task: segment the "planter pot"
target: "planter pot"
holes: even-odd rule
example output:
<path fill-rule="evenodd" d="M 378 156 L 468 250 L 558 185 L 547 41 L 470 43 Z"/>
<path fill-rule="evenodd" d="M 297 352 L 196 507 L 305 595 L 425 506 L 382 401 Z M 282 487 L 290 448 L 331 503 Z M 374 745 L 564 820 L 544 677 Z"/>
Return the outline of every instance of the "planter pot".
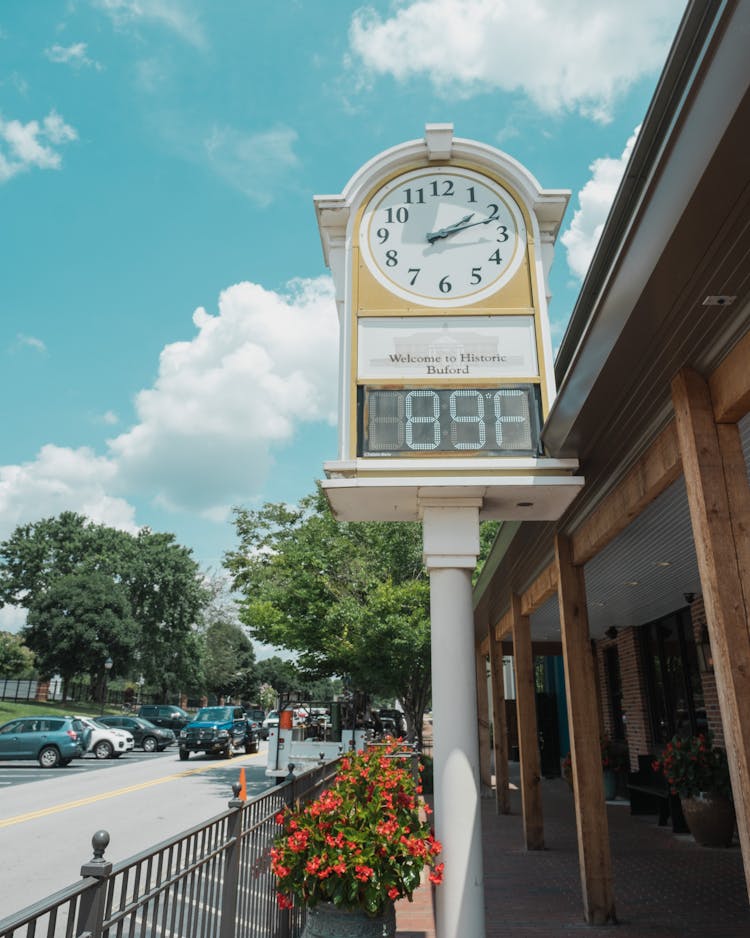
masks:
<path fill-rule="evenodd" d="M 373 917 L 360 910 L 349 910 L 338 908 L 331 903 L 319 903 L 307 911 L 307 921 L 301 938 L 393 938 L 396 934 L 395 909 L 393 903 L 389 902 L 382 915 Z"/>
<path fill-rule="evenodd" d="M 686 821 L 691 833 L 698 844 L 713 847 L 725 847 L 731 845 L 735 824 L 735 814 L 733 804 L 728 797 L 706 793 L 692 798 L 681 798 L 681 804 Z"/>
<path fill-rule="evenodd" d="M 607 801 L 615 799 L 617 795 L 617 774 L 613 771 L 606 768 L 603 772 L 603 778 L 604 796 Z"/>

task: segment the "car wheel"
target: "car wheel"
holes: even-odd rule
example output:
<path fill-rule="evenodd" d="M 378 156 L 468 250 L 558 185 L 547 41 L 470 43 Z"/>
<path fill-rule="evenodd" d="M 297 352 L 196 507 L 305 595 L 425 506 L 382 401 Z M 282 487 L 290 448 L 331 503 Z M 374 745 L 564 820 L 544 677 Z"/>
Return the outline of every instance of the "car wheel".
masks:
<path fill-rule="evenodd" d="M 258 742 L 247 741 L 245 744 L 245 750 L 246 754 L 253 754 L 258 752 Z"/>
<path fill-rule="evenodd" d="M 157 750 L 157 740 L 152 736 L 146 736 L 142 741 L 142 748 L 144 752 L 152 753 Z"/>
<path fill-rule="evenodd" d="M 46 746 L 39 752 L 38 759 L 39 763 L 42 768 L 52 768 L 57 767 L 60 763 L 60 755 L 58 750 L 53 746 Z"/>
<path fill-rule="evenodd" d="M 107 759 L 111 757 L 113 753 L 113 746 L 106 740 L 101 740 L 93 747 L 93 753 L 97 759 Z"/>
<path fill-rule="evenodd" d="M 223 752 L 223 757 L 230 760 L 233 756 L 233 748 L 230 742 L 227 746 Z"/>
<path fill-rule="evenodd" d="M 187 751 L 180 751 L 179 753 L 179 757 L 181 761 L 187 761 L 189 758 L 189 752 Z"/>

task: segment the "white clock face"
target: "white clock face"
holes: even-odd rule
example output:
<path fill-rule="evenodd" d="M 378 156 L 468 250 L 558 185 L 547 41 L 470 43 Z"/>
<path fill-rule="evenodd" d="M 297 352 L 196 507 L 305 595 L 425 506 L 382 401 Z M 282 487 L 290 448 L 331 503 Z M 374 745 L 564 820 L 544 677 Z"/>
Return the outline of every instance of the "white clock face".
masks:
<path fill-rule="evenodd" d="M 522 213 L 514 200 L 502 186 L 485 176 L 470 170 L 437 167 L 412 171 L 392 180 L 378 191 L 365 209 L 359 230 L 359 245 L 364 262 L 383 286 L 403 299 L 429 306 L 453 307 L 471 304 L 487 297 L 505 285 L 517 270 L 524 256 L 526 235 Z"/>

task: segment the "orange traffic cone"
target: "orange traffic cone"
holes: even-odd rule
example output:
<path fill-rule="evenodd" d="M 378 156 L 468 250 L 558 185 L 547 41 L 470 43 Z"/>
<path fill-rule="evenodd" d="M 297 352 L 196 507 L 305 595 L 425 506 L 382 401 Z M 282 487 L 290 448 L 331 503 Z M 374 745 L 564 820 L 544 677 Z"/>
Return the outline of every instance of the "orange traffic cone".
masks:
<path fill-rule="evenodd" d="M 245 768 L 240 768 L 239 773 L 239 780 L 240 784 L 239 799 L 246 802 L 247 798 L 246 777 L 245 772 Z"/>

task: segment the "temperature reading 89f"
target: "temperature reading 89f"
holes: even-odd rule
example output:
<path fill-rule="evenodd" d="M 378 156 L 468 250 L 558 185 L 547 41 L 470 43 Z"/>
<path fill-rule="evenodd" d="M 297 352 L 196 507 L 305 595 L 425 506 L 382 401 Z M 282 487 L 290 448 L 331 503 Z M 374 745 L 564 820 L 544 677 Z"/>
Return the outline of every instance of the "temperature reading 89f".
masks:
<path fill-rule="evenodd" d="M 534 385 L 495 388 L 421 388 L 390 390 L 364 387 L 359 389 L 360 439 L 360 455 L 377 456 L 405 453 L 507 454 L 533 454 L 537 451 L 539 432 L 538 409 Z"/>

